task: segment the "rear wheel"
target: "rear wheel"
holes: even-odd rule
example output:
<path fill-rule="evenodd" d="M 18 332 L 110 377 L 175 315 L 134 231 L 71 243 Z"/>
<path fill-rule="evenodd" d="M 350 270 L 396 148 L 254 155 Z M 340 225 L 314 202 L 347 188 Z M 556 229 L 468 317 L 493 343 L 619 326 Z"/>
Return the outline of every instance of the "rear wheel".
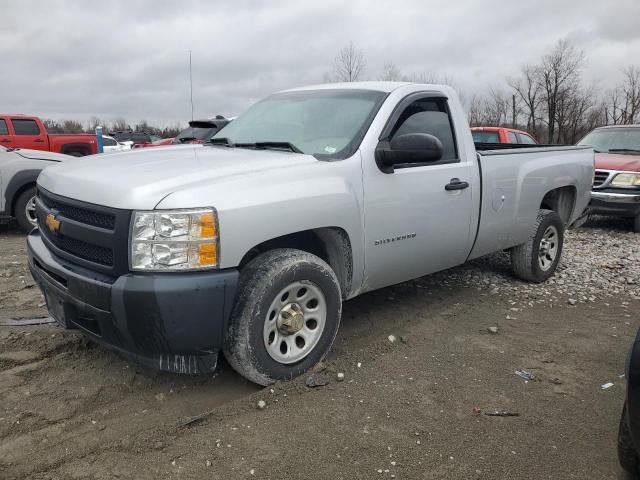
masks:
<path fill-rule="evenodd" d="M 552 210 L 541 209 L 538 214 L 536 224 L 528 241 L 511 249 L 511 260 L 514 273 L 523 280 L 539 283 L 545 281 L 554 274 L 561 256 L 564 237 L 564 225 L 558 214 Z"/>
<path fill-rule="evenodd" d="M 627 411 L 627 407 L 625 402 L 621 416 L 618 435 L 618 456 L 620 465 L 635 478 L 639 478 L 640 474 L 638 466 L 638 455 L 632 440 L 628 424 Z"/>
<path fill-rule="evenodd" d="M 36 187 L 31 187 L 20 194 L 17 199 L 14 210 L 16 219 L 21 229 L 26 232 L 29 231 L 37 226 L 37 221 L 35 203 L 36 191 Z"/>
<path fill-rule="evenodd" d="M 225 357 L 233 368 L 246 378 L 260 385 L 268 385 L 277 380 L 288 380 L 300 375 L 323 359 L 330 349 L 339 327 L 341 312 L 341 296 L 339 283 L 331 267 L 318 257 L 303 251 L 292 249 L 277 249 L 265 253 L 255 258 L 242 270 L 237 298 L 233 310 L 224 350 Z"/>

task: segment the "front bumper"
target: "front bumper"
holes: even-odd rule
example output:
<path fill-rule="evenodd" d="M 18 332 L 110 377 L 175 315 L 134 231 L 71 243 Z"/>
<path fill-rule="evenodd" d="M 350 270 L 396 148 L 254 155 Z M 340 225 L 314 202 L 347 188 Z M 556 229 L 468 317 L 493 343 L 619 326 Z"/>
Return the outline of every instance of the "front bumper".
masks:
<path fill-rule="evenodd" d="M 595 190 L 591 192 L 591 201 L 589 207 L 590 213 L 598 213 L 633 217 L 640 214 L 640 192 L 636 193 L 608 192 Z"/>
<path fill-rule="evenodd" d="M 53 255 L 46 247 L 37 228 L 27 236 L 29 266 L 35 280 L 43 292 L 50 315 L 67 328 L 77 328 L 94 340 L 118 352 L 131 360 L 156 369 L 178 373 L 193 374 L 212 372 L 215 368 L 219 351 L 222 347 L 234 298 L 239 275 L 237 270 L 179 273 L 129 273 L 115 278 L 84 268 Z"/>

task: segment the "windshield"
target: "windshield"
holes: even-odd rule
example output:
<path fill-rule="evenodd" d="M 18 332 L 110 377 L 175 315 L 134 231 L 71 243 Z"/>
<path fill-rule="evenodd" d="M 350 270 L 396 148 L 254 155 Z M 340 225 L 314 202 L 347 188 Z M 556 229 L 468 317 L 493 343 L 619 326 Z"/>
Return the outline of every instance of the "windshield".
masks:
<path fill-rule="evenodd" d="M 473 141 L 476 143 L 500 143 L 499 136 L 497 132 L 477 131 L 472 132 Z"/>
<path fill-rule="evenodd" d="M 288 92 L 273 95 L 257 103 L 218 133 L 213 138 L 227 139 L 230 144 L 248 144 L 282 142 L 290 144 L 303 153 L 338 158 L 346 158 L 355 152 L 379 107 L 386 96 L 384 92 L 350 89 L 348 90 L 319 90 Z"/>
<path fill-rule="evenodd" d="M 618 127 L 614 128 L 605 128 L 594 130 L 577 143 L 580 145 L 584 145 L 592 147 L 597 152 L 606 152 L 626 154 L 640 154 L 640 127 Z"/>

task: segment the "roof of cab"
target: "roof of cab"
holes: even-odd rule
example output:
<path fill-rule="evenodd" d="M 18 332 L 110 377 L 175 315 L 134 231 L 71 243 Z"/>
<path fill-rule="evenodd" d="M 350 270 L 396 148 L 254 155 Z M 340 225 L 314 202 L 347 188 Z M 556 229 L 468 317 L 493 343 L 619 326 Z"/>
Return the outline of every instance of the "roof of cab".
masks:
<path fill-rule="evenodd" d="M 410 82 L 397 82 L 375 81 L 363 81 L 361 82 L 353 82 L 329 83 L 307 86 L 284 90 L 277 93 L 311 90 L 340 89 L 349 89 L 366 90 L 379 91 L 388 93 L 400 87 L 413 84 Z"/>

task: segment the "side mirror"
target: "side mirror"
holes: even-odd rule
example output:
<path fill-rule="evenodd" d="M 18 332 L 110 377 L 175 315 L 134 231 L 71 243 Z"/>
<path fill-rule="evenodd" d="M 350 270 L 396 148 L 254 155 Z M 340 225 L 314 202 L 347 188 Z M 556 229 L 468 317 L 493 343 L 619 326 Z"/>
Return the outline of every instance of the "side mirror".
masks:
<path fill-rule="evenodd" d="M 381 142 L 376 151 L 376 158 L 380 167 L 387 173 L 392 172 L 394 166 L 402 164 L 418 164 L 434 162 L 440 160 L 443 154 L 443 146 L 440 140 L 433 135 L 422 133 L 410 133 L 396 136 L 389 142 Z"/>

